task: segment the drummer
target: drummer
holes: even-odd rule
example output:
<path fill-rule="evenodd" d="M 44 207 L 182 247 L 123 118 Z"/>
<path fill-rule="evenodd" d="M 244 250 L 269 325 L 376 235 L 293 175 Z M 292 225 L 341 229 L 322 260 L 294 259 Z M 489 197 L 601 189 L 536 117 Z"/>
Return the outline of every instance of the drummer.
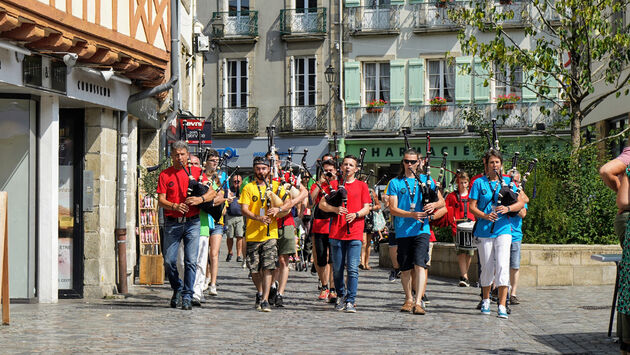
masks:
<path fill-rule="evenodd" d="M 455 191 L 447 196 L 446 201 L 446 208 L 449 210 L 447 216 L 451 227 L 454 239 L 460 274 L 459 287 L 469 287 L 470 283 L 468 276 L 468 272 L 474 252 L 474 248 L 461 249 L 457 239 L 457 224 L 462 222 L 475 221 L 475 216 L 470 212 L 468 199 L 470 178 L 467 172 L 463 171 L 458 174 L 456 179 L 457 187 Z"/>
<path fill-rule="evenodd" d="M 510 206 L 497 205 L 499 191 L 501 187 L 501 179 L 509 185 L 509 178 L 501 176 L 502 166 L 502 155 L 498 150 L 490 149 L 484 154 L 484 162 L 486 175 L 475 180 L 470 192 L 470 211 L 479 219 L 473 231 L 473 235 L 478 238 L 478 248 L 481 265 L 481 272 L 480 283 L 483 291 L 481 313 L 485 315 L 490 315 L 490 289 L 493 279 L 499 290 L 498 318 L 508 319 L 506 304 L 509 282 L 510 249 L 512 240 L 511 230 L 512 226 L 506 213 L 513 211 L 520 211 L 524 206 L 523 196 L 519 195 L 517 201 Z"/>

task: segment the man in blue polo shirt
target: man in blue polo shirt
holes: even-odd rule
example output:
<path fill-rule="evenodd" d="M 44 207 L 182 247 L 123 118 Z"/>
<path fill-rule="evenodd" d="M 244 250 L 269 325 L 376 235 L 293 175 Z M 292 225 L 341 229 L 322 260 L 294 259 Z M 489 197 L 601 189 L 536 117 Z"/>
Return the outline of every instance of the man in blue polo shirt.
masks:
<path fill-rule="evenodd" d="M 424 184 L 432 190 L 436 190 L 436 183 L 425 175 L 419 175 L 420 183 L 416 180 L 414 173 L 418 168 L 421 156 L 415 150 L 410 149 L 404 152 L 401 172 L 398 177 L 391 180 L 388 186 L 387 193 L 389 197 L 390 213 L 395 217 L 395 226 L 398 249 L 397 259 L 401 272 L 401 279 L 405 295 L 405 302 L 400 311 L 421 315 L 426 313 L 425 306 L 422 300 L 425 290 L 426 269 L 429 258 L 430 221 L 432 217 L 431 213 L 440 208 L 444 207 L 444 201 L 438 190 L 439 201 L 423 205 L 422 189 L 420 184 Z M 412 295 L 412 289 L 417 290 L 415 302 Z M 412 279 L 415 284 L 412 288 Z"/>

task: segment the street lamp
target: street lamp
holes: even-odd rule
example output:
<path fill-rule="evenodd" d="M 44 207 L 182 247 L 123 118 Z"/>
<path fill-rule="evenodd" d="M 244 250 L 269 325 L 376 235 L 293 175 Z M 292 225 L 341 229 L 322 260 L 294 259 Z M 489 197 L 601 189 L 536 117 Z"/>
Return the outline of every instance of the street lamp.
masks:
<path fill-rule="evenodd" d="M 334 88 L 334 84 L 336 83 L 337 72 L 335 70 L 332 65 L 329 65 L 325 71 L 325 79 L 328 85 L 332 88 Z"/>

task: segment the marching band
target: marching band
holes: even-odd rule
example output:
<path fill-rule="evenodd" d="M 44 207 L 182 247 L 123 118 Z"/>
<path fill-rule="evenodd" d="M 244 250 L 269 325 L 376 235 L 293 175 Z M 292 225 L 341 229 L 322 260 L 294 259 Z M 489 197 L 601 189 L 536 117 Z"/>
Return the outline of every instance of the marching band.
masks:
<path fill-rule="evenodd" d="M 516 293 L 520 255 L 521 227 L 528 200 L 523 187 L 537 160 L 532 160 L 522 178 L 517 169 L 519 153 L 514 154 L 511 168 L 505 173 L 494 121 L 491 139 L 485 131 L 489 147 L 483 157 L 483 172 L 471 180 L 467 172 L 446 170 L 448 153 L 444 152 L 437 180 L 431 177 L 430 154 L 424 156 L 410 147 L 407 128 L 402 130 L 406 147 L 402 157 L 400 173 L 389 181 L 364 170 L 365 148 L 360 150 L 359 157 L 350 155 L 340 158 L 335 142 L 334 150 L 317 160 L 314 177 L 306 163 L 307 148 L 302 154 L 302 164 L 294 164 L 292 148 L 282 160 L 274 142 L 274 127 L 268 127 L 268 151 L 265 156 L 253 158 L 253 175 L 244 179 L 237 194 L 245 225 L 243 254 L 256 290 L 255 305 L 258 310 L 268 312 L 272 306 L 281 307 L 289 273 L 289 263 L 299 250 L 307 249 L 307 241 L 312 241 L 312 253 L 301 253 L 312 261 L 320 283 L 318 299 L 331 303 L 336 311 L 357 312 L 357 291 L 360 269 L 368 269 L 369 254 L 364 253 L 370 246 L 372 232 L 379 236 L 389 232 L 390 246 L 398 245 L 391 258 L 395 267 L 394 280 L 399 272 L 404 294 L 400 311 L 422 315 L 427 313 L 426 287 L 434 238 L 432 229 L 437 226 L 452 228 L 460 272 L 459 287 L 470 286 L 468 271 L 472 257 L 477 249 L 481 271 L 479 277 L 482 300 L 478 308 L 482 314 L 491 314 L 490 303 L 492 288 L 496 288 L 498 296 L 497 317 L 507 319 L 510 312 L 508 303 L 518 304 Z M 185 142 L 174 142 L 173 167 L 189 176 L 184 195 L 173 200 L 168 197 L 177 195 L 162 184 L 168 182 L 169 168 L 160 174 L 160 205 L 167 210 L 170 223 L 181 224 L 195 218 L 190 212 L 200 210 L 203 218 L 213 222 L 205 228 L 222 227 L 226 206 L 234 200 L 236 194 L 225 185 L 240 168 L 227 166 L 228 156 L 219 157 L 215 150 L 200 151 L 204 173 L 193 170 L 187 162 L 188 152 L 182 153 Z M 191 268 L 194 255 L 186 255 L 186 281 L 182 284 L 168 257 L 167 272 L 174 292 L 171 306 L 179 306 L 183 295 L 188 310 L 191 293 Z M 210 241 L 210 258 L 213 291 L 216 296 L 216 244 Z M 392 217 L 387 228 L 381 213 L 381 199 Z M 293 218 L 298 215 L 309 215 L 309 224 L 296 223 Z M 381 198 L 376 186 L 384 181 L 386 188 Z M 446 181 L 446 171 L 453 173 L 449 190 Z M 431 152 L 429 132 L 426 134 L 427 152 Z M 368 185 L 370 179 L 377 181 L 372 190 Z M 171 245 L 180 239 L 170 238 Z M 207 245 L 202 250 L 208 254 Z"/>

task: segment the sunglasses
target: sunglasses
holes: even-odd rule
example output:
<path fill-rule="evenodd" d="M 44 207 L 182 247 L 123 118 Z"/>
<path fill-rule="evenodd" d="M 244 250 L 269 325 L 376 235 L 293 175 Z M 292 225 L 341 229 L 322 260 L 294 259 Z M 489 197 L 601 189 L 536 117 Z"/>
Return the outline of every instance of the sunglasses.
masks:
<path fill-rule="evenodd" d="M 403 162 L 407 164 L 411 164 L 412 165 L 418 163 L 418 160 L 410 160 L 404 159 Z"/>

